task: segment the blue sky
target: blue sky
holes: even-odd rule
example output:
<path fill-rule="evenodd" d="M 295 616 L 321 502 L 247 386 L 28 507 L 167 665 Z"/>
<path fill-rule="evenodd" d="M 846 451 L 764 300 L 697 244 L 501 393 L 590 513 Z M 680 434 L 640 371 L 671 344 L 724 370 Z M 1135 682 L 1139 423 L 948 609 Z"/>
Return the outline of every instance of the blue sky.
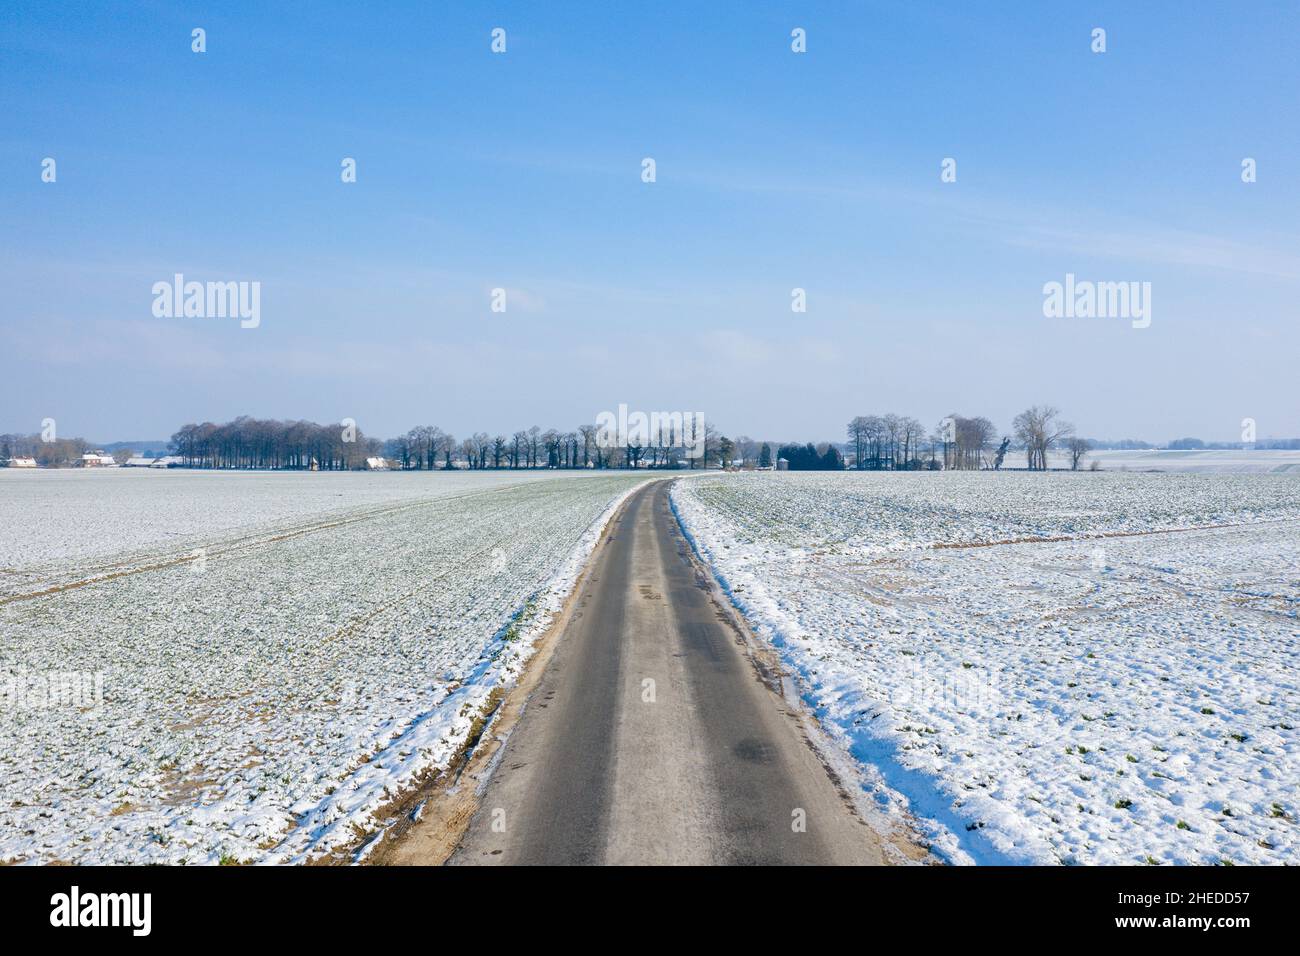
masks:
<path fill-rule="evenodd" d="M 0 431 L 38 431 L 43 417 L 94 440 L 165 437 L 186 421 L 252 415 L 356 421 L 381 437 L 427 421 L 456 433 L 581 424 L 614 407 L 703 411 L 726 433 L 801 439 L 840 438 L 850 416 L 894 410 L 933 422 L 950 412 L 991 417 L 1003 430 L 1026 404 L 1052 402 L 1088 436 L 1238 439 L 1241 418 L 1256 418 L 1260 437 L 1300 435 L 1296 380 L 1300 319 L 1300 7 L 1279 3 L 659 3 L 178 4 L 52 5 L 13 0 L 0 9 L 0 349 Z M 228 319 L 155 319 L 150 287 L 179 271 L 188 279 L 260 281 L 261 327 L 244 330 Z M 1070 272 L 1084 279 L 1152 283 L 1152 322 L 1044 318 L 1042 286 Z M 358 182 L 340 183 L 341 158 L 357 159 Z M 1242 157 L 1257 159 L 1258 183 L 1240 182 Z M 489 311 L 492 288 L 508 289 L 506 314 Z M 207 53 L 190 52 L 190 30 L 207 29 Z M 808 312 L 790 311 L 791 288 L 807 289 Z M 807 30 L 808 53 L 790 52 L 792 28 Z M 944 157 L 957 159 L 957 183 L 939 182 Z M 507 30 L 507 53 L 490 52 L 490 30 Z M 1107 29 L 1107 53 L 1090 52 L 1090 31 Z M 657 182 L 640 181 L 642 157 L 657 160 Z M 57 183 L 40 182 L 45 156 L 57 159 Z"/>

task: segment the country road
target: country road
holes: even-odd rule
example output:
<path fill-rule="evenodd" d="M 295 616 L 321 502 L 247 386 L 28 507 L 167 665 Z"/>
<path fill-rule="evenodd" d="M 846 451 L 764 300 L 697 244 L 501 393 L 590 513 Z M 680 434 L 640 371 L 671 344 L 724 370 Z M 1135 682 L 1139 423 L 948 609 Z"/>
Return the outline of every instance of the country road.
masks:
<path fill-rule="evenodd" d="M 883 862 L 878 837 L 857 816 L 805 739 L 786 702 L 762 681 L 741 633 L 713 598 L 708 578 L 692 556 L 669 505 L 667 481 L 656 481 L 635 493 L 616 517 L 604 544 L 594 554 L 574 606 L 512 732 L 496 757 L 463 836 L 448 862 L 454 864 L 796 864 Z"/>

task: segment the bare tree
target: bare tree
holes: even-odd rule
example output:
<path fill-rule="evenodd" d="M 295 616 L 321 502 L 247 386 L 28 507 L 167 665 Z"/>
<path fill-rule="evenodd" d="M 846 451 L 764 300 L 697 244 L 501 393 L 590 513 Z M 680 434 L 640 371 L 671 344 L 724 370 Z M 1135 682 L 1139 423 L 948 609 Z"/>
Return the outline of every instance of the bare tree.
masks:
<path fill-rule="evenodd" d="M 918 457 L 921 443 L 925 436 L 925 426 L 916 418 L 908 416 L 901 419 L 900 432 L 902 443 L 903 467 L 909 469 L 915 467 L 914 463 L 919 461 Z"/>
<path fill-rule="evenodd" d="M 1066 447 L 1070 457 L 1072 470 L 1078 470 L 1081 462 L 1091 449 L 1093 444 L 1088 440 L 1078 437 L 1069 437 L 1066 443 Z"/>
<path fill-rule="evenodd" d="M 996 439 L 996 428 L 989 419 L 982 417 L 977 417 L 970 419 L 962 419 L 959 440 L 968 463 L 967 467 L 977 470 L 986 466 L 985 453 Z"/>
<path fill-rule="evenodd" d="M 854 444 L 855 458 L 855 468 L 860 469 L 865 468 L 866 460 L 866 451 L 868 439 L 868 419 L 864 416 L 856 416 L 847 425 L 847 438 Z"/>
<path fill-rule="evenodd" d="M 883 416 L 882 420 L 887 453 L 891 468 L 898 468 L 897 464 L 903 424 L 902 419 L 896 414 L 890 413 Z"/>
<path fill-rule="evenodd" d="M 492 441 L 486 433 L 482 432 L 475 432 L 471 439 L 473 445 L 472 454 L 477 460 L 473 466 L 482 469 L 486 468 L 488 455 L 492 445 Z"/>
<path fill-rule="evenodd" d="M 578 431 L 582 444 L 582 467 L 587 468 L 591 462 L 591 457 L 596 444 L 596 435 L 597 429 L 594 424 L 584 424 L 579 427 Z"/>
<path fill-rule="evenodd" d="M 1013 426 L 1017 439 L 1025 445 L 1029 470 L 1047 470 L 1047 453 L 1059 442 L 1073 434 L 1073 426 L 1059 419 L 1059 411 L 1054 407 L 1045 405 L 1041 406 L 1035 405 L 1016 416 Z"/>
<path fill-rule="evenodd" d="M 758 442 L 748 436 L 742 435 L 735 439 L 736 450 L 742 461 L 742 467 L 751 468 L 756 465 L 760 447 Z"/>
<path fill-rule="evenodd" d="M 706 469 L 711 460 L 717 460 L 721 463 L 721 443 L 719 434 L 715 425 L 711 422 L 706 420 L 704 424 L 703 435 L 703 464 Z"/>

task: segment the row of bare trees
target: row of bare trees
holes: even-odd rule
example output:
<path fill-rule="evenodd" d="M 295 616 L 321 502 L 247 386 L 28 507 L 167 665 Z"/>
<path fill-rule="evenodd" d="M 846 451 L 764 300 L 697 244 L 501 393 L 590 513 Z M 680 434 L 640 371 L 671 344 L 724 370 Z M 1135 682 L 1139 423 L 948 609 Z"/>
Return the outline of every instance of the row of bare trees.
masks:
<path fill-rule="evenodd" d="M 892 414 L 880 416 L 857 416 L 848 425 L 848 437 L 854 451 L 854 467 L 861 469 L 906 469 L 920 467 L 922 444 L 926 437 L 926 429 L 920 421 L 911 417 Z"/>
<path fill-rule="evenodd" d="M 1001 469 L 1014 438 L 1004 435 L 999 440 L 997 427 L 984 416 L 969 417 L 954 413 L 942 419 L 928 435 L 923 424 L 915 418 L 891 414 L 854 417 L 847 426 L 849 446 L 853 452 L 849 467 L 866 470 L 891 470 L 950 469 L 960 470 Z M 1013 435 L 1017 446 L 1025 449 L 1028 470 L 1047 470 L 1048 452 L 1059 447 L 1067 452 L 1073 469 L 1077 469 L 1091 447 L 1088 441 L 1076 436 L 1072 425 L 1061 419 L 1059 411 L 1050 405 L 1035 405 L 1016 416 L 1013 423 Z"/>
<path fill-rule="evenodd" d="M 509 436 L 476 432 L 462 440 L 434 425 L 420 425 L 385 443 L 366 436 L 353 424 L 319 424 L 307 421 L 262 420 L 244 416 L 223 424 L 186 424 L 171 437 L 170 448 L 188 467 L 226 469 L 300 469 L 339 470 L 364 468 L 368 459 L 382 455 L 398 468 L 418 470 L 471 469 L 526 469 L 710 467 L 730 460 L 738 446 L 707 423 L 699 440 L 701 455 L 693 457 L 666 431 L 635 444 L 612 447 L 601 441 L 596 425 L 587 423 L 570 432 L 533 426 Z"/>
<path fill-rule="evenodd" d="M 502 434 L 491 436 L 484 432 L 477 432 L 460 441 L 437 426 L 423 424 L 385 443 L 384 449 L 388 456 L 403 468 L 419 470 L 456 467 L 460 464 L 472 469 L 610 467 L 610 451 L 597 445 L 595 425 L 585 425 L 575 431 L 563 432 L 552 429 L 544 431 L 537 426 L 516 432 L 508 437 Z"/>
<path fill-rule="evenodd" d="M 323 425 L 307 421 L 264 420 L 242 416 L 225 424 L 206 423 L 185 425 L 173 435 L 170 442 L 172 450 L 190 467 L 226 469 L 299 469 L 342 470 L 363 468 L 367 458 L 380 454 L 381 442 L 365 436 L 354 424 Z"/>
<path fill-rule="evenodd" d="M 985 468 L 1001 469 L 1009 442 L 1004 439 L 990 459 L 990 453 L 998 439 L 996 426 L 988 419 L 982 416 L 970 417 L 952 414 L 940 422 L 935 433 L 942 447 L 944 468 L 959 470 L 979 470 Z"/>
<path fill-rule="evenodd" d="M 700 456 L 691 457 L 680 443 L 680 435 L 675 436 L 665 428 L 641 441 L 612 447 L 602 440 L 596 424 L 584 424 L 571 431 L 533 427 L 509 435 L 478 432 L 460 441 L 437 426 L 418 426 L 384 444 L 385 454 L 404 469 L 442 469 L 462 466 L 474 469 L 670 468 L 718 465 L 737 445 L 718 433 L 712 424 L 706 423 L 699 439 Z"/>

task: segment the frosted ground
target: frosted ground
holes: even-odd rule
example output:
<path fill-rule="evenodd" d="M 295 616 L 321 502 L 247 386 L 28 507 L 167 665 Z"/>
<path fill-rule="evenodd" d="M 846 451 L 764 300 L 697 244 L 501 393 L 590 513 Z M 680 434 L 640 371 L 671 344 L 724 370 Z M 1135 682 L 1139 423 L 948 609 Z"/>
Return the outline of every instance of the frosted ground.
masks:
<path fill-rule="evenodd" d="M 0 837 L 0 861 L 141 862 L 302 861 L 375 829 L 375 812 L 404 786 L 452 759 L 491 689 L 513 678 L 593 546 L 606 517 L 642 477 L 610 474 L 276 474 L 119 471 L 23 473 L 0 469 L 0 684 Z M 46 674 L 102 674 L 103 701 L 90 707 L 53 706 L 29 689 Z"/>
<path fill-rule="evenodd" d="M 1095 460 L 1104 470 L 1190 472 L 1211 474 L 1224 473 L 1287 473 L 1300 474 L 1300 450 L 1259 449 L 1255 450 L 1179 450 L 1158 449 L 1154 450 L 1098 450 L 1089 453 L 1082 467 L 1090 467 Z M 1060 453 L 1049 454 L 1049 467 L 1066 469 L 1070 467 L 1068 456 Z M 1006 460 L 1010 466 L 1024 467 L 1024 452 L 1011 452 Z"/>
<path fill-rule="evenodd" d="M 1300 668 L 1300 476 L 1164 474 L 766 474 L 698 478 L 674 486 L 673 502 L 695 542 L 760 635 L 778 645 L 804 697 L 836 740 L 858 760 L 866 786 L 889 812 L 913 814 L 941 857 L 954 862 L 1104 864 L 1298 863 Z"/>

